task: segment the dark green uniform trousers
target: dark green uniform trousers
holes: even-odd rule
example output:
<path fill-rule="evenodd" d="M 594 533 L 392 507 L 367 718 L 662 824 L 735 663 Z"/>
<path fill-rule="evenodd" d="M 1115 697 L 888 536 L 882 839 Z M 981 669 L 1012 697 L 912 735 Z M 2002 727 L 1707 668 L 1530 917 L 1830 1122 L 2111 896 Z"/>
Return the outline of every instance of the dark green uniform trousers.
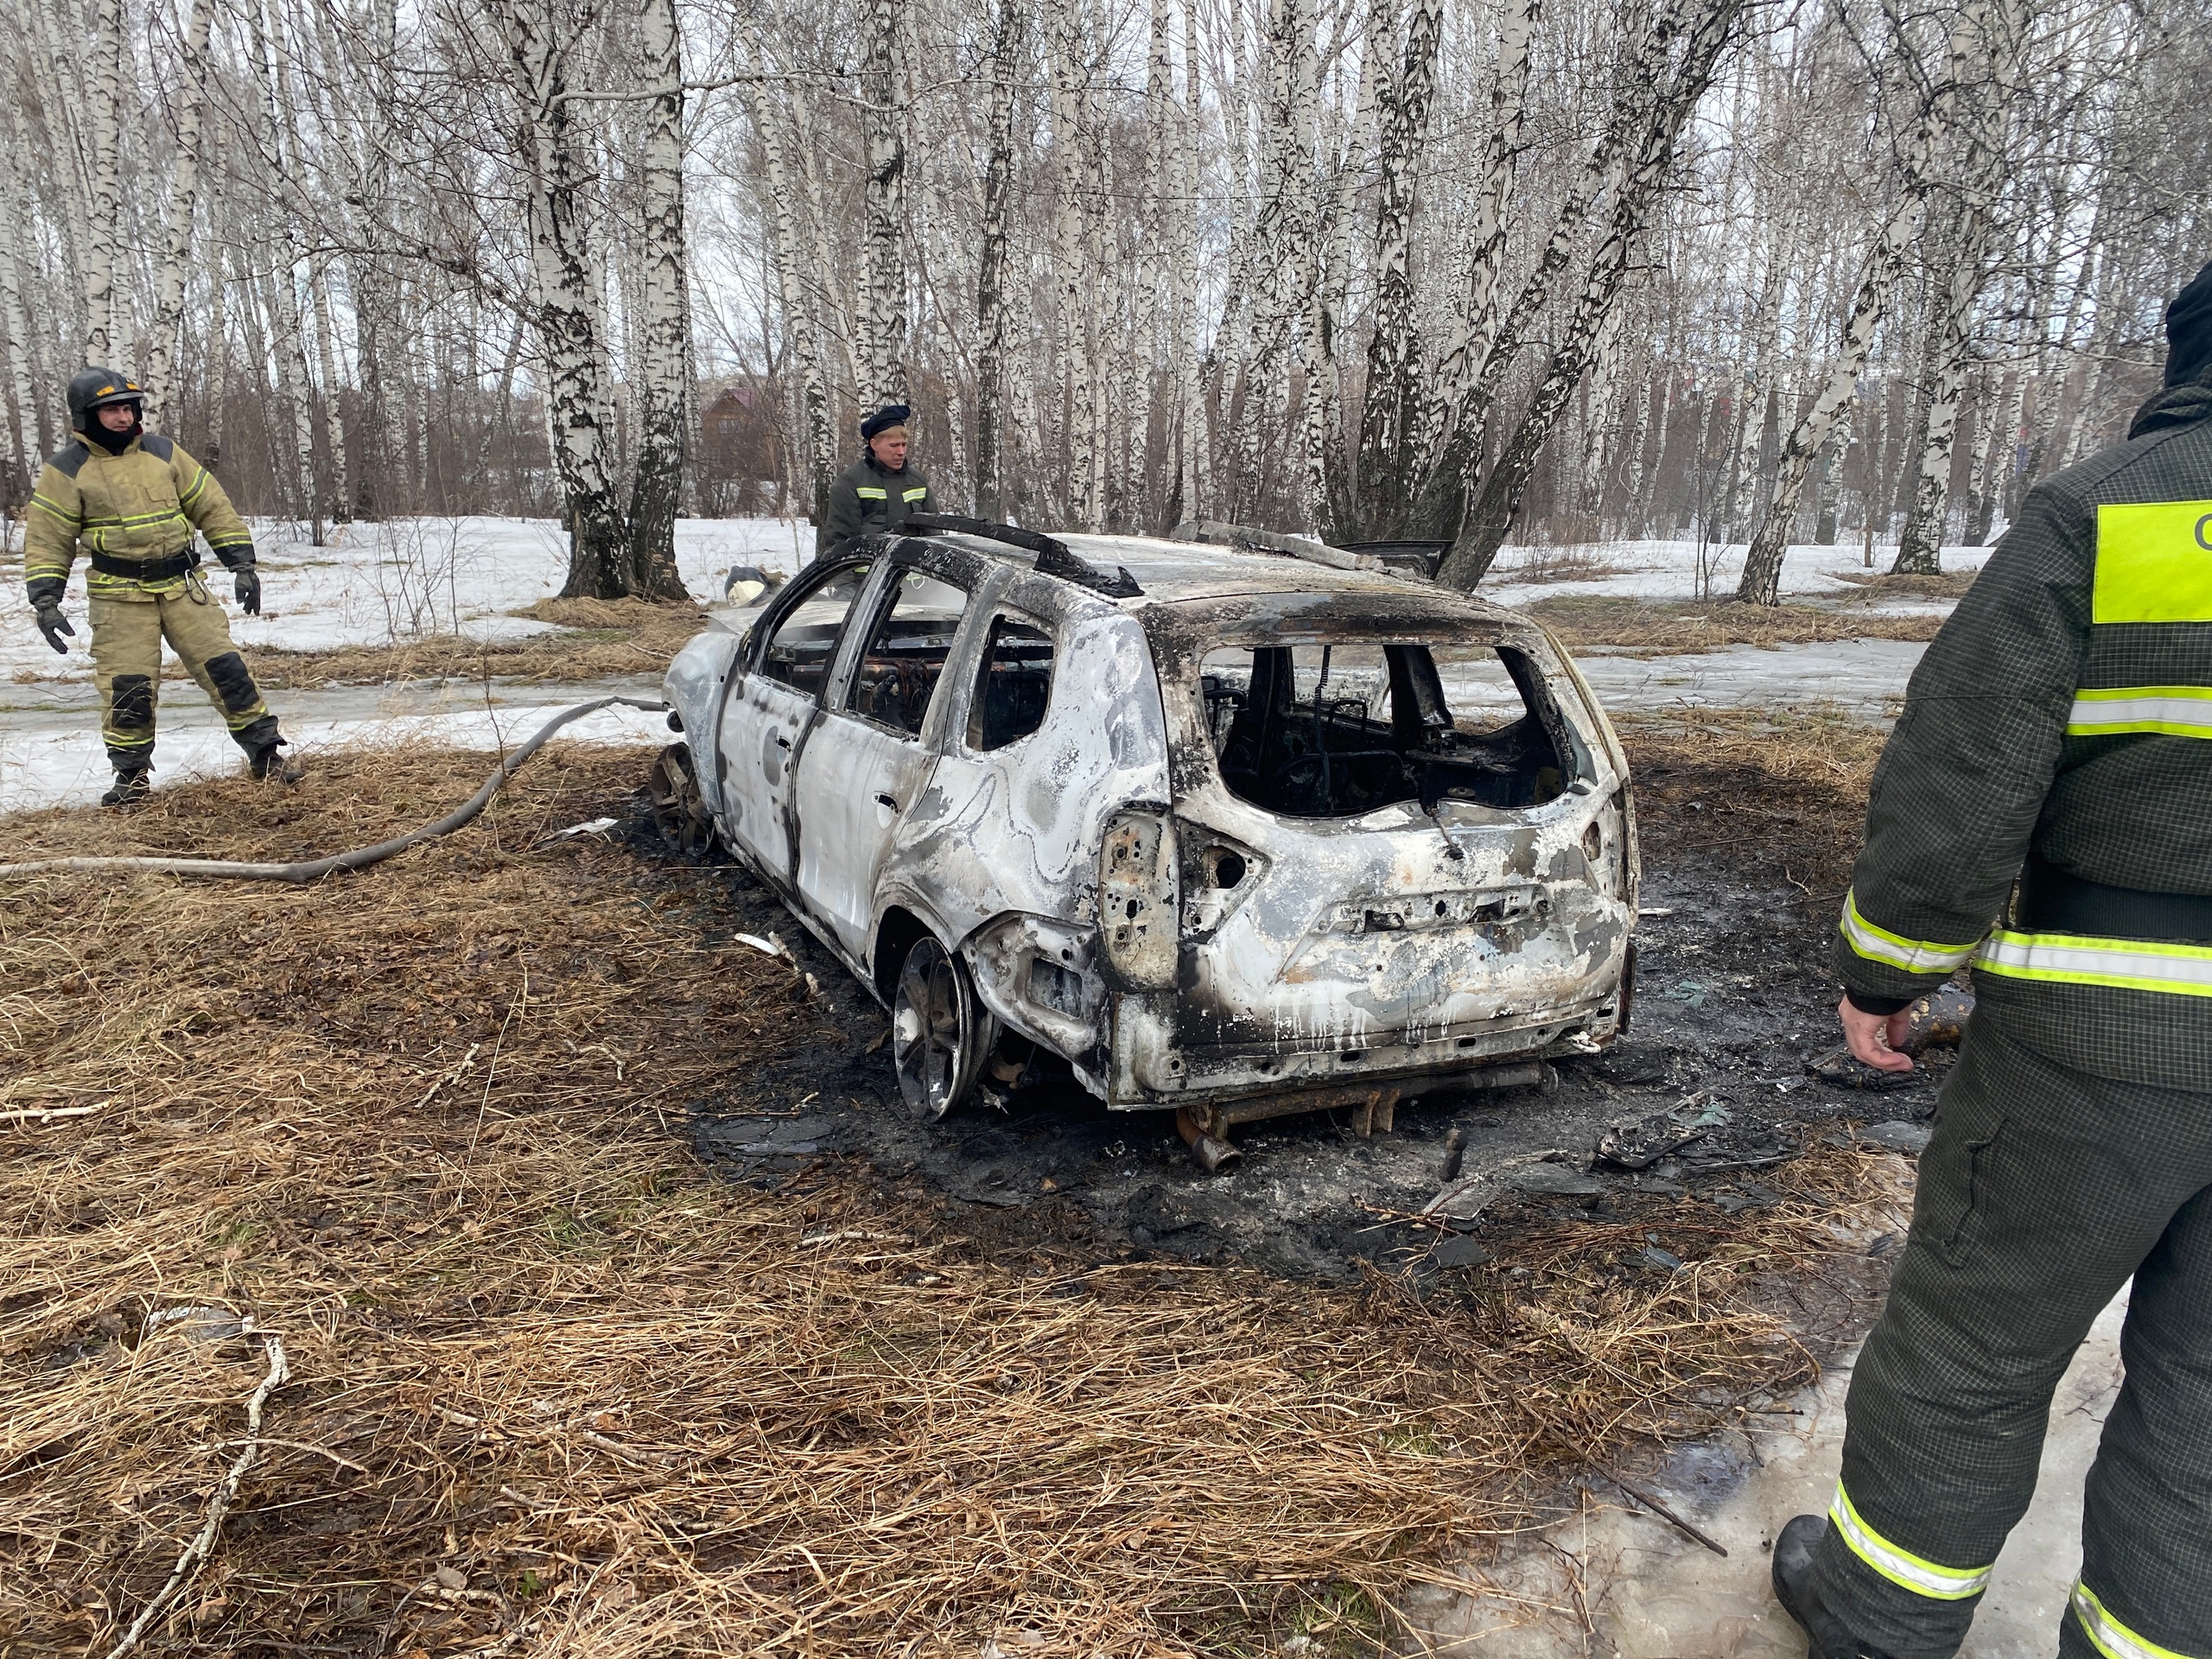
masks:
<path fill-rule="evenodd" d="M 2033 1495 L 2054 1389 L 2099 1312 L 2133 1278 L 2121 1346 L 2126 1374 L 2087 1483 L 2083 1566 L 2056 1639 L 2062 1659 L 2212 1659 L 2212 1093 L 2120 1080 L 2062 1063 L 2030 1044 L 2070 1024 L 2037 1018 L 2044 988 L 2008 988 L 2001 1000 L 1984 995 L 1923 1160 L 1912 1225 L 1884 1314 L 1866 1344 L 1850 1387 L 1841 1479 L 1816 1566 L 1818 1594 L 1861 1642 L 1903 1659 L 1943 1659 L 1960 1647 L 1998 1552 Z"/>

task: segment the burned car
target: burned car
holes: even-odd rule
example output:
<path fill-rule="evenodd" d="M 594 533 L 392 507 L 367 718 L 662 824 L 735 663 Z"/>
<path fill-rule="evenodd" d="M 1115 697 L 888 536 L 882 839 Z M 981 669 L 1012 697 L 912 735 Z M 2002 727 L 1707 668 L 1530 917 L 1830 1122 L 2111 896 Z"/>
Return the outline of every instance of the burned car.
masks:
<path fill-rule="evenodd" d="M 1536 1080 L 1547 1058 L 1592 1052 L 1617 1036 L 1629 1015 L 1638 861 L 1626 760 L 1604 713 L 1566 653 L 1534 620 L 1326 549 L 1327 561 L 1170 540 L 1035 532 L 931 518 L 811 566 L 754 607 L 702 632 L 674 658 L 665 684 L 678 731 L 656 775 L 663 819 L 681 836 L 721 840 L 887 1005 L 901 1098 L 918 1118 L 940 1116 L 988 1077 L 1011 1078 L 1043 1050 L 1113 1109 L 1178 1109 L 1183 1133 L 1211 1166 L 1227 1155 L 1231 1125 L 1281 1113 L 1350 1106 L 1362 1131 L 1384 1127 L 1404 1094 Z"/>

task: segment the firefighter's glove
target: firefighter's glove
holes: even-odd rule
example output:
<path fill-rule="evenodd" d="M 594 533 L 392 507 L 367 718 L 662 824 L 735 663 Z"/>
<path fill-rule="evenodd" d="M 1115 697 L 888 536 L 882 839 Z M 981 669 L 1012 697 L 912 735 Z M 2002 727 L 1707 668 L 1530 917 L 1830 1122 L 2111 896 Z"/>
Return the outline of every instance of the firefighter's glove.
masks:
<path fill-rule="evenodd" d="M 262 592 L 260 582 L 255 569 L 249 565 L 236 570 L 234 586 L 236 600 L 247 615 L 259 615 L 262 608 Z"/>
<path fill-rule="evenodd" d="M 59 599 L 49 597 L 35 601 L 35 613 L 37 625 L 47 641 L 57 653 L 66 654 L 68 648 L 62 639 L 64 635 L 73 637 L 75 631 L 62 612 Z"/>

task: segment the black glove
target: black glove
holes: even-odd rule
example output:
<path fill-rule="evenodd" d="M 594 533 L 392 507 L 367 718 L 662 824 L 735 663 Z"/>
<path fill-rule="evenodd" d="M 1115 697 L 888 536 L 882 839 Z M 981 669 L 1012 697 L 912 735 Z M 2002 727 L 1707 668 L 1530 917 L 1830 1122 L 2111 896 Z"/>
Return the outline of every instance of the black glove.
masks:
<path fill-rule="evenodd" d="M 59 599 L 47 598 L 35 602 L 35 614 L 37 624 L 47 641 L 56 652 L 66 654 L 68 648 L 63 642 L 62 635 L 74 636 L 74 629 L 61 612 Z"/>
<path fill-rule="evenodd" d="M 236 570 L 234 588 L 236 599 L 247 615 L 259 615 L 263 603 L 261 586 L 257 572 L 251 565 Z"/>

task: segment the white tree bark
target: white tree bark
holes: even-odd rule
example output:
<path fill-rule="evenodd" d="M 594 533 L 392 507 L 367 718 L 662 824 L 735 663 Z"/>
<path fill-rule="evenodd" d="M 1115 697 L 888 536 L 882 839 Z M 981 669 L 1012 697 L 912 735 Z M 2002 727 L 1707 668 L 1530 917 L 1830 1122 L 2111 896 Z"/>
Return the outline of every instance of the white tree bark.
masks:
<path fill-rule="evenodd" d="M 866 342 L 861 401 L 868 407 L 906 399 L 905 339 L 906 322 L 905 223 L 905 79 L 898 72 L 902 0 L 865 0 L 862 20 L 864 60 L 860 79 L 867 168 L 863 233 L 866 278 L 863 333 Z"/>
<path fill-rule="evenodd" d="M 1481 377 L 1494 352 L 1497 334 L 1497 307 L 1511 205 L 1516 181 L 1532 57 L 1532 38 L 1541 0 L 1502 0 L 1490 130 L 1482 175 L 1487 182 L 1478 200 L 1465 303 L 1438 365 L 1422 429 L 1414 440 L 1422 451 L 1433 453 L 1447 422 L 1465 405 L 1469 391 Z"/>
<path fill-rule="evenodd" d="M 628 583 L 632 592 L 649 598 L 676 600 L 687 596 L 674 557 L 674 528 L 681 496 L 690 409 L 686 227 L 683 182 L 685 140 L 681 41 L 675 0 L 640 0 L 638 13 L 643 75 L 651 94 L 645 111 L 637 311 L 642 349 L 639 385 L 639 421 L 631 509 Z"/>
<path fill-rule="evenodd" d="M 1072 529 L 1095 530 L 1097 504 L 1090 489 L 1097 437 L 1090 415 L 1097 372 L 1092 333 L 1093 309 L 1086 282 L 1084 192 L 1088 60 L 1082 5 L 1072 0 L 1059 10 L 1052 39 L 1050 116 L 1054 178 L 1052 253 L 1060 355 L 1065 375 L 1059 420 L 1067 465 L 1060 486 L 1061 512 Z"/>
<path fill-rule="evenodd" d="M 149 389 L 147 419 L 149 426 L 171 418 L 182 402 L 175 379 L 182 357 L 180 336 L 184 292 L 192 265 L 193 226 L 198 191 L 200 131 L 207 94 L 207 60 L 213 11 L 213 0 L 193 0 L 182 43 L 181 80 L 163 247 L 156 279 L 156 296 L 145 382 Z"/>
<path fill-rule="evenodd" d="M 95 99 L 91 113 L 92 131 L 92 175 L 84 289 L 86 308 L 85 357 L 87 363 L 106 365 L 114 354 L 125 330 L 118 326 L 118 245 L 121 206 L 119 199 L 119 121 L 124 88 L 122 0 L 96 0 L 93 50 Z"/>
<path fill-rule="evenodd" d="M 810 514 L 818 524 L 826 512 L 828 489 L 838 469 L 816 293 L 801 274 L 807 257 L 803 245 L 796 183 L 787 163 L 782 115 L 763 81 L 754 81 L 747 87 L 756 136 L 761 147 L 772 211 L 772 243 L 779 295 L 797 365 Z"/>
<path fill-rule="evenodd" d="M 1850 397 L 1866 363 L 1875 332 L 1921 218 L 1935 158 L 1948 137 L 1959 84 L 1971 46 L 1985 28 L 1993 0 L 1967 0 L 1951 32 L 1944 66 L 1931 85 L 1901 160 L 1899 195 L 1867 257 L 1836 355 L 1810 408 L 1797 422 L 1777 462 L 1769 507 L 1749 547 L 1736 597 L 1744 602 L 1777 605 L 1781 568 L 1804 481 L 1838 410 Z"/>
<path fill-rule="evenodd" d="M 1201 514 L 1205 460 L 1208 448 L 1199 368 L 1198 304 L 1198 191 L 1200 178 L 1198 130 L 1201 92 L 1195 0 L 1184 0 L 1184 99 L 1180 113 L 1181 205 L 1177 219 L 1175 298 L 1177 346 L 1175 361 L 1179 388 L 1178 448 L 1179 470 L 1177 519 Z"/>
<path fill-rule="evenodd" d="M 532 294 L 540 338 L 550 439 L 572 539 L 565 597 L 619 597 L 627 588 L 623 525 L 613 496 L 614 452 L 606 413 L 611 369 L 582 194 L 585 173 L 567 94 L 570 41 L 564 35 L 562 0 L 501 0 L 523 126 L 521 165 L 528 194 Z"/>
<path fill-rule="evenodd" d="M 1421 375 L 1415 330 L 1415 296 L 1411 260 L 1420 151 L 1427 138 L 1435 86 L 1434 71 L 1443 22 L 1442 0 L 1416 0 L 1406 35 L 1402 63 L 1390 87 L 1382 120 L 1374 263 L 1376 321 L 1369 343 L 1357 463 L 1357 506 L 1343 532 L 1351 539 L 1380 539 L 1370 532 L 1387 530 L 1410 486 L 1415 448 L 1429 394 Z M 1523 0 L 1508 0 L 1507 13 L 1525 15 Z"/>
<path fill-rule="evenodd" d="M 1680 61 L 1651 92 L 1637 125 L 1627 135 L 1605 194 L 1611 205 L 1604 235 L 1593 251 L 1586 281 L 1526 416 L 1505 444 L 1436 575 L 1439 583 L 1471 588 L 1485 574 L 1504 539 L 1539 454 L 1592 359 L 1626 276 L 1630 253 L 1660 189 L 1674 166 L 1681 130 L 1707 88 L 1720 53 L 1734 37 L 1749 0 L 1702 0 L 1701 9 L 1661 18 L 1654 25 L 1651 57 L 1664 63 L 1677 36 L 1681 43 Z"/>
<path fill-rule="evenodd" d="M 991 75 L 976 291 L 976 376 L 974 479 L 977 513 L 988 521 L 1001 521 L 1007 510 L 1005 485 L 1007 412 L 1005 397 L 1008 320 L 1007 266 L 1014 203 L 1014 130 L 1015 83 L 1020 63 L 1025 9 L 1021 0 L 1000 0 L 988 66 Z"/>
<path fill-rule="evenodd" d="M 1951 201 L 1951 232 L 1940 244 L 1950 263 L 1930 324 L 1927 432 L 1912 488 L 1912 500 L 1892 572 L 1937 575 L 1961 396 L 1973 355 L 1972 317 L 1987 279 L 1986 256 L 2006 160 L 2005 128 L 2017 92 L 2015 69 L 2026 21 L 2026 0 L 1998 0 L 1989 9 L 1985 84 L 1974 99 L 1960 132 L 1961 155 Z"/>

